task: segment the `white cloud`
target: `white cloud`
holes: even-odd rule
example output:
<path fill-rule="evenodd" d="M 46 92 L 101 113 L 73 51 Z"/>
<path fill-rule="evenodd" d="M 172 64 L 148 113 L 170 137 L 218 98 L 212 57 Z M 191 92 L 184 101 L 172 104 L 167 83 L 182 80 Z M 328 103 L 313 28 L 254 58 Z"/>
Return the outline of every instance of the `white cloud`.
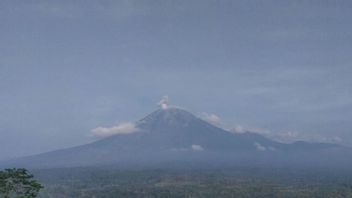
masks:
<path fill-rule="evenodd" d="M 262 134 L 276 141 L 286 143 L 291 143 L 297 141 L 317 142 L 341 144 L 342 140 L 340 137 L 336 136 L 329 136 L 318 134 L 305 133 L 301 133 L 294 131 L 286 131 L 282 132 L 271 132 L 266 134 Z"/>
<path fill-rule="evenodd" d="M 218 126 L 222 125 L 221 124 L 221 120 L 220 117 L 214 114 L 209 114 L 205 112 L 203 112 L 200 114 L 200 118 L 206 121 L 211 124 Z"/>
<path fill-rule="evenodd" d="M 138 132 L 139 130 L 135 125 L 134 123 L 126 122 L 125 123 L 121 123 L 115 126 L 109 127 L 98 127 L 91 130 L 91 134 L 94 136 L 99 137 L 105 137 L 117 134 L 128 134 Z"/>
<path fill-rule="evenodd" d="M 273 133 L 269 130 L 257 127 L 250 127 L 246 129 L 249 131 L 255 133 L 261 134 L 264 135 Z"/>
<path fill-rule="evenodd" d="M 331 143 L 340 144 L 344 141 L 338 136 L 326 136 L 318 134 L 305 133 L 301 133 L 294 131 L 271 131 L 269 130 L 256 127 L 244 127 L 240 125 L 237 125 L 228 131 L 235 133 L 243 133 L 247 132 L 259 134 L 264 136 L 275 141 L 276 141 L 284 143 L 292 143 L 296 141 L 318 142 Z M 267 148 L 267 150 L 272 150 L 274 149 Z"/>
<path fill-rule="evenodd" d="M 192 150 L 197 151 L 204 151 L 204 149 L 201 145 L 197 145 L 193 144 L 191 147 Z"/>
<path fill-rule="evenodd" d="M 229 130 L 230 132 L 237 133 L 242 133 L 249 132 L 265 135 L 271 134 L 272 133 L 268 130 L 257 127 L 245 127 L 240 125 L 236 125 L 236 126 Z"/>
<path fill-rule="evenodd" d="M 261 143 L 255 142 L 254 144 L 255 148 L 259 151 L 266 151 L 267 149 L 267 148 L 260 144 Z"/>
<path fill-rule="evenodd" d="M 274 139 L 282 142 L 291 142 L 293 141 L 306 139 L 307 138 L 303 138 L 299 133 L 292 131 L 285 131 L 287 132 L 274 133 L 270 136 Z M 302 138 L 304 139 L 301 139 Z"/>
<path fill-rule="evenodd" d="M 161 100 L 160 100 L 158 104 L 160 107 L 160 108 L 165 109 L 169 108 L 168 107 L 168 96 L 163 96 Z"/>
<path fill-rule="evenodd" d="M 243 126 L 239 125 L 236 125 L 235 127 L 229 130 L 230 132 L 237 133 L 245 133 L 246 131 L 246 130 Z"/>

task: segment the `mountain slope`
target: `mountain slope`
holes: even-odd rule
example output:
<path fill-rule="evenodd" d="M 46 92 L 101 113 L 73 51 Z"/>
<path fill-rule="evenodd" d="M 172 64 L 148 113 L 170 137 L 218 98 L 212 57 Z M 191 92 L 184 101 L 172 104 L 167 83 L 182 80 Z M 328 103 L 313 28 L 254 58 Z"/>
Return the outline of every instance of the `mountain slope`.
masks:
<path fill-rule="evenodd" d="M 250 133 L 234 134 L 212 125 L 200 119 L 188 112 L 184 110 L 176 108 L 158 109 L 135 124 L 139 131 L 135 133 L 114 135 L 98 141 L 89 144 L 28 157 L 8 162 L 8 164 L 21 165 L 32 167 L 67 167 L 78 166 L 109 165 L 114 164 L 121 165 L 136 164 L 140 165 L 147 164 L 155 164 L 169 162 L 214 162 L 247 163 L 255 161 L 270 162 L 283 161 L 288 162 L 287 154 L 294 155 L 298 153 L 314 153 L 339 148 L 335 145 L 327 144 L 315 144 L 303 142 L 291 144 L 285 144 L 273 141 L 258 134 Z"/>

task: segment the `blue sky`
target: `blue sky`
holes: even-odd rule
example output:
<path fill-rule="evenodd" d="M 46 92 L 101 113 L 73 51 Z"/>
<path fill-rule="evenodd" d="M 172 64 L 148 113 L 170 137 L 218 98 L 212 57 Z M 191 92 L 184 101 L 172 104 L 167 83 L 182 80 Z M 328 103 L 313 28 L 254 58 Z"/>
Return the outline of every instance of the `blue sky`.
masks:
<path fill-rule="evenodd" d="M 112 126 L 118 123 L 138 120 L 157 108 L 157 103 L 163 95 L 168 95 L 170 104 L 183 107 L 197 114 L 214 114 L 220 118 L 222 126 L 231 129 L 237 127 L 254 130 L 274 138 L 286 140 L 305 139 L 313 141 L 333 141 L 352 146 L 351 122 L 352 112 L 352 62 L 351 58 L 352 44 L 352 3 L 348 1 L 323 0 L 295 1 L 253 1 L 249 0 L 235 1 L 184 0 L 178 1 L 161 0 L 157 1 L 7 1 L 0 1 L 0 159 L 16 157 L 87 143 L 96 140 L 89 135 L 92 129 L 101 126 Z"/>

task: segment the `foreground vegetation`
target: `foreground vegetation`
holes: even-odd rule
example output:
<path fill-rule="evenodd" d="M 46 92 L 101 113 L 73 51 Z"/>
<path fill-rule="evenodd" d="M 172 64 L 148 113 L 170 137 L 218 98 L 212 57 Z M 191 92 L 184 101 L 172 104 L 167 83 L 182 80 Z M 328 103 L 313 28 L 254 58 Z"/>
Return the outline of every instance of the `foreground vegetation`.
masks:
<path fill-rule="evenodd" d="M 62 198 L 67 197 L 88 198 L 93 197 L 101 198 L 120 197 L 235 197 L 283 197 L 287 198 L 294 197 L 320 197 L 339 198 L 352 197 L 352 186 L 351 175 L 343 173 L 337 173 L 333 171 L 318 171 L 314 172 L 298 170 L 270 170 L 248 169 L 218 170 L 121 170 L 110 168 L 76 168 L 74 169 L 62 169 L 36 170 L 35 174 L 45 187 L 40 194 L 39 197 L 45 198 L 50 197 Z"/>
<path fill-rule="evenodd" d="M 7 198 L 29 198 L 36 197 L 38 193 L 43 187 L 43 186 L 34 179 L 33 180 L 33 175 L 32 175 L 25 169 L 21 169 L 14 168 L 10 169 L 0 170 L 0 197 Z"/>

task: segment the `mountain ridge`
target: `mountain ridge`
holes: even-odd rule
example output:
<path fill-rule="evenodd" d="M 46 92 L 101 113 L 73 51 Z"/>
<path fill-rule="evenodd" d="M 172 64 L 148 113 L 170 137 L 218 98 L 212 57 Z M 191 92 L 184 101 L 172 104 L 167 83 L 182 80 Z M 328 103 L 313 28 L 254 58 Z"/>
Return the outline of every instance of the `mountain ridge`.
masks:
<path fill-rule="evenodd" d="M 171 107 L 158 109 L 136 122 L 137 132 L 126 134 L 116 134 L 88 144 L 78 146 L 26 157 L 10 161 L 6 164 L 22 165 L 32 167 L 63 167 L 86 166 L 113 164 L 140 164 L 161 163 L 173 161 L 178 162 L 186 161 L 191 162 L 201 161 L 206 162 L 227 161 L 233 163 L 241 163 L 261 160 L 264 162 L 268 159 L 274 161 L 287 160 L 285 155 L 300 153 L 320 152 L 326 150 L 338 148 L 338 145 L 330 144 L 319 144 L 303 142 L 288 144 L 277 142 L 258 134 L 248 132 L 242 133 L 232 133 L 207 122 L 187 111 L 179 108 Z"/>

